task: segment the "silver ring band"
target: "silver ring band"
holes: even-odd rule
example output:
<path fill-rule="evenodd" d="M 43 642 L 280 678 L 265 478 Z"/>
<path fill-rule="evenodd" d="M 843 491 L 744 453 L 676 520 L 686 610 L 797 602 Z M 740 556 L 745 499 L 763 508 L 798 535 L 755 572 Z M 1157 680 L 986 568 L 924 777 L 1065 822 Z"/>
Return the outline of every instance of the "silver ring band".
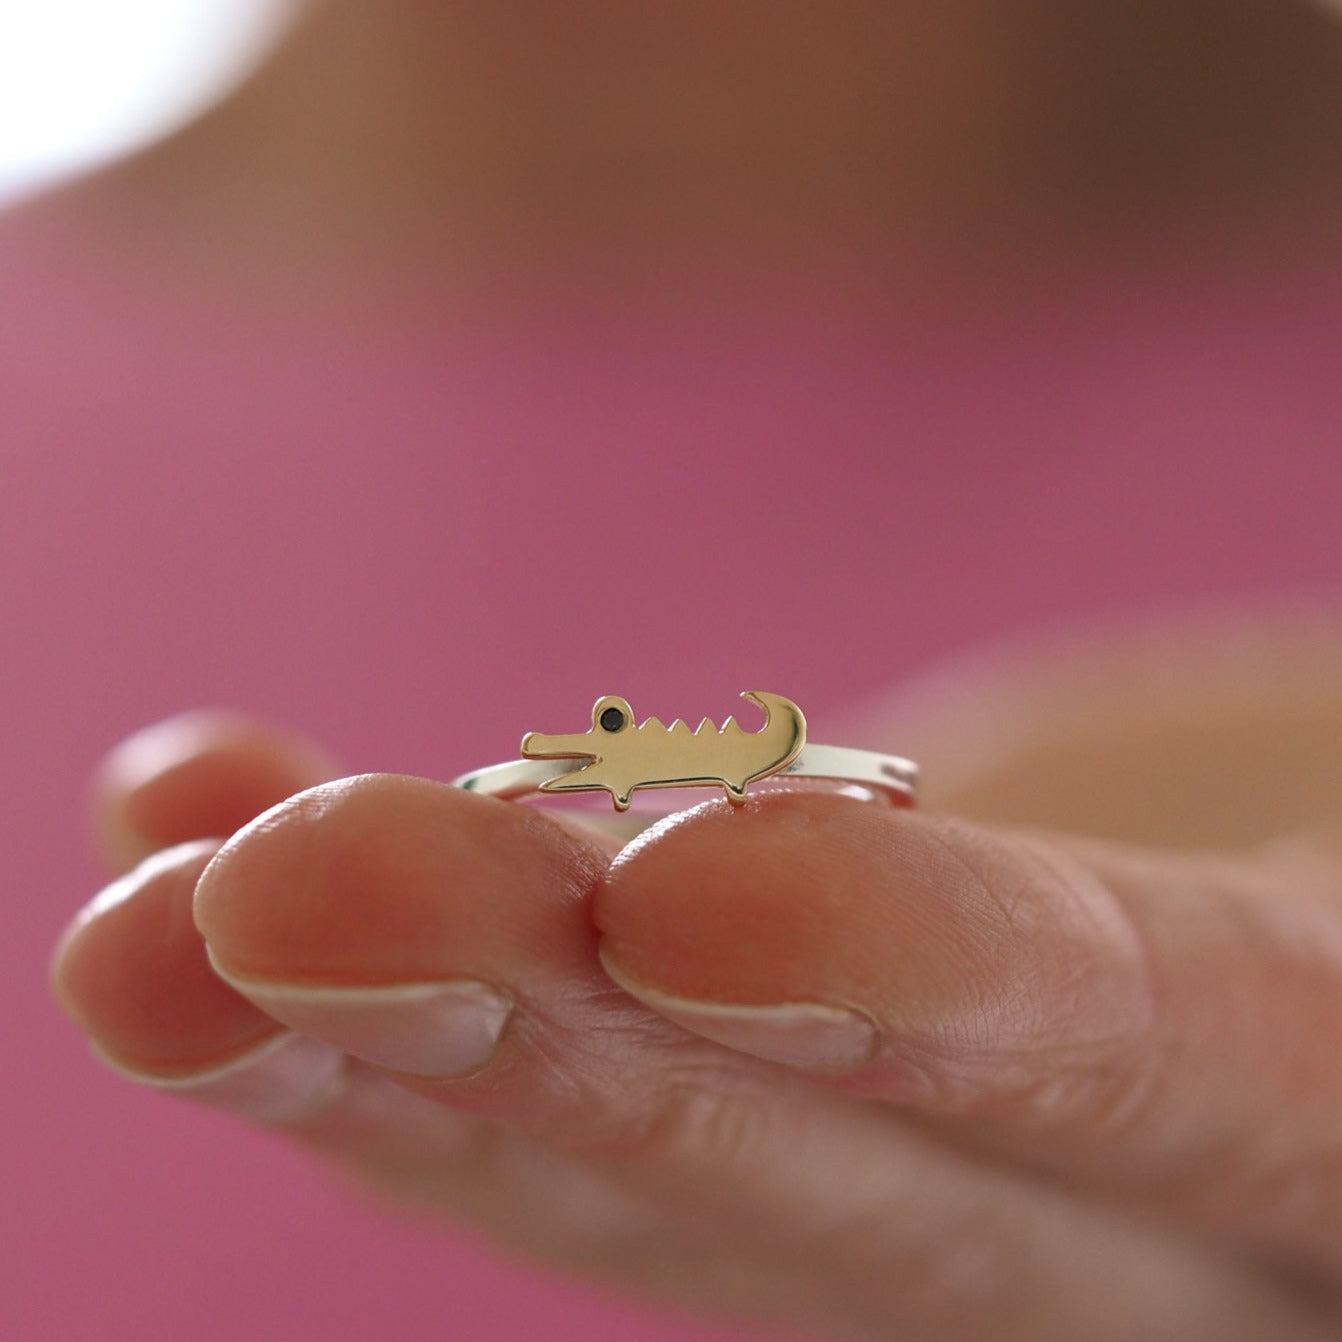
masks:
<path fill-rule="evenodd" d="M 919 767 L 906 758 L 851 748 L 808 743 L 790 765 L 769 776 L 773 779 L 806 778 L 859 787 L 886 797 L 894 804 L 907 807 L 915 804 Z M 541 792 L 544 784 L 584 768 L 584 761 L 519 759 L 474 770 L 452 780 L 453 787 L 511 801 Z"/>

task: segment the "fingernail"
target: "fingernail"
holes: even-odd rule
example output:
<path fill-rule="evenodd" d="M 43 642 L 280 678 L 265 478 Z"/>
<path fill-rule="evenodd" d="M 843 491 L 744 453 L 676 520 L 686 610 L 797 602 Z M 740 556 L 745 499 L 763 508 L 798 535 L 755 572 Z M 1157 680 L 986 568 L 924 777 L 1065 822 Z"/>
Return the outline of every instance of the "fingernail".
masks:
<path fill-rule="evenodd" d="M 869 1018 L 849 1008 L 811 1002 L 793 1002 L 761 1005 L 706 1002 L 672 995 L 632 977 L 603 950 L 599 954 L 604 968 L 616 984 L 658 1013 L 694 1033 L 741 1052 L 798 1068 L 839 1072 L 853 1070 L 869 1060 L 875 1049 L 879 1033 Z"/>
<path fill-rule="evenodd" d="M 285 1032 L 218 1066 L 178 1076 L 164 1076 L 145 1072 L 108 1055 L 93 1044 L 94 1053 L 112 1070 L 142 1085 L 180 1095 L 231 1112 L 258 1123 L 282 1124 L 295 1122 L 322 1107 L 337 1091 L 342 1081 L 345 1058 L 339 1050 L 321 1041 Z"/>
<path fill-rule="evenodd" d="M 471 979 L 372 986 L 313 986 L 254 979 L 230 970 L 211 953 L 211 960 L 218 975 L 272 1017 L 291 1028 L 324 1040 L 359 1059 L 397 1071 L 425 1077 L 460 1077 L 476 1071 L 491 1058 L 513 1008 L 510 998 L 488 985 Z"/>

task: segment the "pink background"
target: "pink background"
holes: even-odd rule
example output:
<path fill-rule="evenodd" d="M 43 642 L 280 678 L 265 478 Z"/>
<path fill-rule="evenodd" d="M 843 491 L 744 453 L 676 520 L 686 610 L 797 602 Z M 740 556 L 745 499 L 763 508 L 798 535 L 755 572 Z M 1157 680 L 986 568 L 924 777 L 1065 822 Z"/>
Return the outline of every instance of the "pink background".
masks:
<path fill-rule="evenodd" d="M 228 704 L 295 724 L 327 742 L 353 771 L 394 770 L 444 777 L 512 754 L 524 727 L 581 720 L 598 692 L 623 692 L 641 713 L 723 716 L 745 686 L 793 695 L 819 723 L 918 668 L 988 638 L 1080 618 L 1301 592 L 1336 594 L 1342 574 L 1342 285 L 1331 247 L 1230 267 L 1183 256 L 1055 269 L 1029 261 L 1016 282 L 930 297 L 904 280 L 856 292 L 837 280 L 763 294 L 692 286 L 672 300 L 397 302 L 284 298 L 155 266 L 116 245 L 42 227 L 40 214 L 0 230 L 0 612 L 6 711 L 0 718 L 4 1089 L 1 1337 L 389 1339 L 673 1339 L 709 1331 L 563 1285 L 369 1209 L 278 1140 L 105 1074 L 46 996 L 45 965 L 57 930 L 102 880 L 82 840 L 86 776 L 102 752 L 127 731 L 186 706 Z"/>

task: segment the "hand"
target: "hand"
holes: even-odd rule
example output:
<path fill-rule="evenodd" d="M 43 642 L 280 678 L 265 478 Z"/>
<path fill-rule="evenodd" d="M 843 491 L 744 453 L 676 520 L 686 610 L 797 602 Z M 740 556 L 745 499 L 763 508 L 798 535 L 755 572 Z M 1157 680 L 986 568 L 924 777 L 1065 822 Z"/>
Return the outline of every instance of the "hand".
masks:
<path fill-rule="evenodd" d="M 114 755 L 104 777 L 101 834 L 122 858 L 158 849 L 81 913 L 57 953 L 55 989 L 103 1057 L 130 1075 L 277 1126 L 407 1198 L 427 1200 L 512 1247 L 678 1300 L 843 1337 L 946 1339 L 1301 1339 L 1334 1336 L 1342 1311 L 1342 863 L 1321 824 L 1336 807 L 1342 716 L 1342 655 L 1333 641 L 1291 639 L 1290 647 L 1101 653 L 1023 678 L 979 677 L 941 701 L 962 735 L 909 725 L 935 783 L 939 735 L 953 784 L 920 813 L 811 794 L 758 795 L 738 812 L 716 801 L 664 822 L 624 851 L 536 811 L 404 777 L 368 776 L 315 785 L 326 769 L 308 749 L 239 722 L 199 716 L 155 728 Z M 1036 813 L 1059 827 L 1054 834 L 950 818 L 941 802 L 987 817 Z M 1187 851 L 1120 841 L 1145 834 L 1189 838 Z M 1149 800 L 1173 772 L 1180 815 Z M 220 847 L 212 839 L 301 788 Z M 1265 770 L 1290 781 L 1263 797 Z M 1070 837 L 1080 819 L 1108 837 Z M 1292 758 L 1246 753 L 1260 741 Z"/>

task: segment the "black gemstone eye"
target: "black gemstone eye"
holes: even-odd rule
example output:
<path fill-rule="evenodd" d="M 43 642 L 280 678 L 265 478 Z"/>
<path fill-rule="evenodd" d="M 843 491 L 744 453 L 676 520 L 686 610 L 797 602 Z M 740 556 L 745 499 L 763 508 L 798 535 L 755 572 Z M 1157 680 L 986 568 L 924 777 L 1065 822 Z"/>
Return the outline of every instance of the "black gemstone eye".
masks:
<path fill-rule="evenodd" d="M 625 724 L 625 718 L 623 713 L 619 708 L 612 706 L 605 709 L 601 714 L 599 719 L 600 727 L 609 732 L 618 732 Z"/>

